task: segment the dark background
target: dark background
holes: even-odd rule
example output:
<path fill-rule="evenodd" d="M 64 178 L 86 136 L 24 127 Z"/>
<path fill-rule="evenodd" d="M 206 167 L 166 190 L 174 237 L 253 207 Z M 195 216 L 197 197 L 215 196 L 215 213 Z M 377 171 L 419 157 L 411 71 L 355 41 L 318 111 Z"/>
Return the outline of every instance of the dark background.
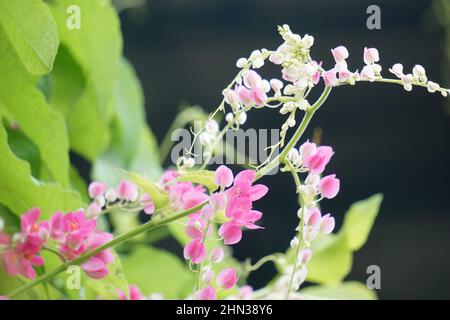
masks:
<path fill-rule="evenodd" d="M 417 63 L 424 65 L 431 80 L 441 82 L 445 39 L 430 8 L 432 2 L 415 0 L 378 1 L 347 0 L 343 1 L 229 0 L 150 0 L 144 6 L 122 12 L 121 17 L 124 32 L 125 54 L 135 67 L 145 91 L 149 123 L 160 141 L 168 129 L 182 101 L 198 104 L 210 112 L 219 104 L 222 90 L 236 74 L 235 61 L 242 56 L 248 56 L 252 50 L 264 47 L 275 49 L 281 42 L 276 30 L 276 25 L 287 23 L 295 33 L 313 35 L 316 39 L 312 57 L 324 61 L 325 66 L 332 66 L 331 48 L 344 44 L 350 50 L 350 69 L 361 69 L 363 46 L 373 46 L 379 49 L 385 77 L 389 75 L 387 68 L 400 61 L 408 71 Z M 382 84 L 359 84 L 355 87 L 344 87 L 333 91 L 325 106 L 318 112 L 306 137 L 310 137 L 315 126 L 323 129 L 322 143 L 333 146 L 336 152 L 328 172 L 336 172 L 343 184 L 338 198 L 323 203 L 324 209 L 336 215 L 338 227 L 349 204 L 381 191 L 385 196 L 378 219 L 367 243 L 354 257 L 354 268 L 348 279 L 365 281 L 367 265 L 378 264 L 382 271 L 379 297 L 387 299 L 420 298 L 450 298 L 450 197 L 450 172 L 448 168 L 450 157 L 450 118 L 445 108 L 445 99 L 438 94 L 428 94 L 425 90 L 416 88 L 410 94 L 398 86 Z M 271 252 L 285 250 L 294 233 L 293 227 L 297 221 L 296 212 L 298 208 L 290 177 L 281 174 L 262 179 L 270 188 L 270 194 L 256 205 L 265 213 L 263 223 L 267 227 L 264 232 L 255 231 L 234 248 L 237 257 L 257 259 Z M 276 112 L 252 112 L 247 127 L 275 128 L 282 118 Z M 382 30 L 366 29 L 366 7 L 377 3 L 381 8 Z M 265 267 L 249 279 L 257 288 L 270 279 L 274 272 L 274 268 Z M 279 75 L 264 73 L 267 77 Z"/>

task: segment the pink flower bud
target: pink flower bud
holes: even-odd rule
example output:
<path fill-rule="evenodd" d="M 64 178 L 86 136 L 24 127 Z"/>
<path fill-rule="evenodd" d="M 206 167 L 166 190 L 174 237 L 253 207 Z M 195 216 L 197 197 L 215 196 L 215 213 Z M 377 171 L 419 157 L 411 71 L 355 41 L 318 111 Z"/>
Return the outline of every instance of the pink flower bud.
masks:
<path fill-rule="evenodd" d="M 315 143 L 312 143 L 308 140 L 300 146 L 299 151 L 300 156 L 303 162 L 307 157 L 308 157 L 316 153 L 317 151 L 317 147 Z"/>
<path fill-rule="evenodd" d="M 208 286 L 202 289 L 197 292 L 196 297 L 199 300 L 217 300 L 217 296 L 215 288 L 211 286 Z"/>
<path fill-rule="evenodd" d="M 219 286 L 226 290 L 233 288 L 236 284 L 238 279 L 237 275 L 234 269 L 232 268 L 226 268 L 228 269 L 224 269 L 222 272 L 221 271 L 217 277 L 216 281 Z"/>
<path fill-rule="evenodd" d="M 222 224 L 218 231 L 219 236 L 223 237 L 224 242 L 226 245 L 230 245 L 238 243 L 242 238 L 242 231 L 240 227 L 230 222 L 229 222 Z"/>
<path fill-rule="evenodd" d="M 94 217 L 100 214 L 102 210 L 101 206 L 100 206 L 95 202 L 93 202 L 88 206 L 87 211 L 88 216 L 93 217 Z"/>
<path fill-rule="evenodd" d="M 365 66 L 362 70 L 360 74 L 360 75 L 363 80 L 368 80 L 372 82 L 376 79 L 376 77 L 372 67 L 370 66 Z"/>
<path fill-rule="evenodd" d="M 210 268 L 212 267 L 208 266 L 206 267 L 205 267 L 203 272 L 202 279 L 205 284 L 207 284 L 211 283 L 214 277 L 214 271 Z"/>
<path fill-rule="evenodd" d="M 324 170 L 326 166 L 329 162 L 334 153 L 332 148 L 328 146 L 320 146 L 322 147 L 318 147 L 316 153 L 313 154 L 305 158 L 304 163 L 304 164 L 312 173 L 321 174 Z"/>
<path fill-rule="evenodd" d="M 204 259 L 206 254 L 206 249 L 204 243 L 199 239 L 194 239 L 186 245 L 184 249 L 184 258 L 191 261 L 194 265 L 195 264 L 201 263 Z"/>
<path fill-rule="evenodd" d="M 238 104 L 240 101 L 238 94 L 233 90 L 229 90 L 225 93 L 224 98 L 225 96 L 225 100 L 228 104 L 233 106 Z"/>
<path fill-rule="evenodd" d="M 214 179 L 214 183 L 218 186 L 224 188 L 229 187 L 233 183 L 233 179 L 234 179 L 232 171 L 230 169 L 223 165 L 221 165 L 216 169 Z"/>
<path fill-rule="evenodd" d="M 208 204 L 209 205 L 206 205 L 202 208 L 201 213 L 202 218 L 206 220 L 210 220 L 214 218 L 215 214 L 215 210 L 214 207 Z"/>
<path fill-rule="evenodd" d="M 312 226 L 316 226 L 320 223 L 321 219 L 321 213 L 319 209 L 315 207 L 311 208 L 306 212 L 305 220 L 308 225 Z"/>
<path fill-rule="evenodd" d="M 94 198 L 102 196 L 106 189 L 106 184 L 99 182 L 91 182 L 88 188 L 89 197 Z"/>
<path fill-rule="evenodd" d="M 251 90 L 250 90 L 243 86 L 239 86 L 235 89 L 239 97 L 240 102 L 245 105 L 249 105 L 253 103 L 252 95 L 251 94 Z"/>
<path fill-rule="evenodd" d="M 210 255 L 210 261 L 214 263 L 218 263 L 222 261 L 224 256 L 224 252 L 222 248 L 218 247 L 215 247 L 217 248 L 213 249 Z"/>
<path fill-rule="evenodd" d="M 335 219 L 328 214 L 327 214 L 322 217 L 320 225 L 320 229 L 323 234 L 328 234 L 332 232 L 335 226 Z"/>
<path fill-rule="evenodd" d="M 340 62 L 348 58 L 349 56 L 348 50 L 343 46 L 339 46 L 331 50 L 332 54 L 336 62 Z"/>
<path fill-rule="evenodd" d="M 379 61 L 379 53 L 377 49 L 375 48 L 369 48 L 365 47 L 364 50 L 364 60 L 365 64 L 371 64 Z"/>
<path fill-rule="evenodd" d="M 302 250 L 301 251 L 299 254 L 299 261 L 304 264 L 309 262 L 312 256 L 312 250 L 308 248 L 306 248 Z"/>
<path fill-rule="evenodd" d="M 333 69 L 332 69 L 322 73 L 322 77 L 326 86 L 333 86 L 336 84 L 337 80 L 336 71 Z"/>
<path fill-rule="evenodd" d="M 334 174 L 323 177 L 319 182 L 318 187 L 320 193 L 324 198 L 331 199 L 335 197 L 338 193 L 340 188 L 340 180 L 336 178 L 336 174 Z"/>
<path fill-rule="evenodd" d="M 122 180 L 117 187 L 116 191 L 117 195 L 118 198 L 129 201 L 136 201 L 138 197 L 138 191 L 136 186 L 132 183 L 128 181 L 124 180 Z"/>
<path fill-rule="evenodd" d="M 237 294 L 237 298 L 240 300 L 251 300 L 253 295 L 253 289 L 250 285 L 246 285 L 240 288 L 239 289 L 239 293 Z"/>
<path fill-rule="evenodd" d="M 262 81 L 262 79 L 258 73 L 253 70 L 248 70 L 245 74 L 243 78 L 245 86 L 248 88 L 253 89 L 259 88 Z"/>
<path fill-rule="evenodd" d="M 251 94 L 252 99 L 255 105 L 260 106 L 260 107 L 265 105 L 267 99 L 267 95 L 264 91 L 263 89 L 259 88 L 254 88 L 256 89 L 252 89 Z"/>
<path fill-rule="evenodd" d="M 215 210 L 225 210 L 226 206 L 226 194 L 223 192 L 217 192 L 215 193 L 214 193 L 210 196 L 209 203 Z"/>

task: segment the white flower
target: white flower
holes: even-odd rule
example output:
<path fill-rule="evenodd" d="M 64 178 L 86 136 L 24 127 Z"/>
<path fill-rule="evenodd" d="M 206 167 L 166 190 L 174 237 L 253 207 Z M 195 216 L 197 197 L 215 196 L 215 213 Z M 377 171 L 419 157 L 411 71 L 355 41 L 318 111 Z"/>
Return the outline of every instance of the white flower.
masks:
<path fill-rule="evenodd" d="M 283 53 L 279 52 L 275 52 L 269 56 L 269 61 L 270 61 L 275 64 L 278 65 L 282 64 L 284 60 L 284 56 Z"/>
<path fill-rule="evenodd" d="M 252 67 L 256 69 L 257 69 L 261 68 L 264 64 L 264 59 L 262 58 L 262 54 L 260 50 L 254 50 L 251 54 L 249 58 L 250 61 L 252 61 Z"/>
<path fill-rule="evenodd" d="M 298 108 L 301 110 L 305 110 L 304 111 L 309 108 L 310 104 L 309 104 L 308 100 L 305 99 L 303 100 L 298 104 Z"/>
<path fill-rule="evenodd" d="M 195 160 L 193 158 L 189 157 L 190 158 L 184 158 L 183 161 L 183 166 L 187 168 L 192 168 L 195 164 Z"/>
<path fill-rule="evenodd" d="M 247 115 L 246 112 L 242 112 L 238 117 L 237 119 L 237 123 L 240 125 L 246 124 L 245 123 L 247 119 Z"/>
<path fill-rule="evenodd" d="M 431 93 L 435 92 L 440 89 L 440 88 L 439 84 L 435 83 L 431 81 L 428 81 L 427 86 L 427 90 Z"/>
<path fill-rule="evenodd" d="M 294 237 L 290 242 L 290 246 L 291 248 L 295 248 L 299 245 L 299 241 L 297 237 Z"/>
<path fill-rule="evenodd" d="M 243 68 L 248 62 L 248 60 L 247 59 L 242 57 L 243 58 L 239 58 L 236 63 L 236 66 L 239 68 Z"/>
<path fill-rule="evenodd" d="M 210 144 L 214 139 L 214 136 L 212 135 L 208 132 L 202 132 L 199 136 L 199 140 L 200 144 L 205 146 Z"/>
<path fill-rule="evenodd" d="M 292 128 L 293 127 L 295 126 L 296 122 L 294 118 L 289 118 L 287 121 L 288 126 Z"/>
<path fill-rule="evenodd" d="M 225 117 L 225 120 L 229 123 L 231 123 L 233 121 L 234 117 L 232 113 L 230 112 L 231 113 L 227 113 Z"/>
<path fill-rule="evenodd" d="M 403 65 L 399 63 L 395 64 L 388 70 L 399 78 L 402 78 L 404 76 L 403 71 Z"/>
<path fill-rule="evenodd" d="M 427 78 L 425 69 L 420 65 L 415 65 L 413 69 L 413 74 L 415 78 L 419 81 L 423 82 L 427 82 Z"/>
<path fill-rule="evenodd" d="M 219 131 L 219 126 L 217 122 L 214 120 L 212 119 L 206 122 L 208 123 L 205 124 L 205 128 L 207 132 L 214 135 L 215 134 Z"/>
<path fill-rule="evenodd" d="M 117 194 L 115 190 L 111 188 L 106 191 L 105 196 L 106 200 L 111 203 L 111 202 L 115 202 L 117 199 Z"/>
<path fill-rule="evenodd" d="M 294 148 L 290 150 L 287 157 L 288 157 L 288 158 L 291 162 L 295 162 L 299 159 L 300 159 L 299 153 L 297 149 Z"/>

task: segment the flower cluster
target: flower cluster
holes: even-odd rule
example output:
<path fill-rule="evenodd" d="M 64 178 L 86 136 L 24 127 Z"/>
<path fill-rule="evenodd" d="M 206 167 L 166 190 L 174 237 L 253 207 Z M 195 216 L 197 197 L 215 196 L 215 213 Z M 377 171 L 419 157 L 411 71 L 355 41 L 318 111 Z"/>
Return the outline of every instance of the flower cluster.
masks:
<path fill-rule="evenodd" d="M 96 219 L 88 218 L 83 210 L 63 214 L 59 212 L 55 213 L 48 221 L 38 221 L 41 213 L 39 208 L 33 208 L 21 216 L 21 230 L 12 237 L 0 231 L 0 241 L 1 257 L 4 263 L 6 272 L 12 275 L 19 275 L 31 279 L 36 277 L 35 266 L 40 266 L 44 264 L 44 258 L 40 255 L 42 250 L 51 250 L 69 261 L 75 259 L 85 252 L 92 250 L 111 240 L 112 234 L 96 230 Z M 89 258 L 81 266 L 88 276 L 97 279 L 104 277 L 109 273 L 107 265 L 113 262 L 115 258 L 109 250 L 104 250 Z"/>
<path fill-rule="evenodd" d="M 280 294 L 284 294 L 288 290 L 297 291 L 302 283 L 306 280 L 307 274 L 307 265 L 313 254 L 309 244 L 321 233 L 328 234 L 332 232 L 335 226 L 335 221 L 330 213 L 323 215 L 317 205 L 318 201 L 323 198 L 331 199 L 335 197 L 339 191 L 340 187 L 340 182 L 334 174 L 326 176 L 322 178 L 320 176 L 324 171 L 334 153 L 333 149 L 328 146 L 318 146 L 314 143 L 306 141 L 298 150 L 294 148 L 289 153 L 288 158 L 296 172 L 308 174 L 303 185 L 298 186 L 301 200 L 301 207 L 297 213 L 299 220 L 299 224 L 296 230 L 298 234 L 290 241 L 290 246 L 295 253 L 294 262 L 285 266 L 283 273 L 274 286 L 274 297 Z"/>
<path fill-rule="evenodd" d="M 232 245 L 238 243 L 242 238 L 242 228 L 255 229 L 262 228 L 254 223 L 262 218 L 262 213 L 253 209 L 253 202 L 263 197 L 269 189 L 263 185 L 253 185 L 255 174 L 255 170 L 246 170 L 239 173 L 234 177 L 230 169 L 222 165 L 215 172 L 214 181 L 219 190 L 210 196 L 206 205 L 200 211 L 189 215 L 186 225 L 186 233 L 192 240 L 184 247 L 184 257 L 193 264 L 199 264 L 203 288 L 198 288 L 195 297 L 199 299 L 216 299 L 216 290 L 211 284 L 215 275 L 210 264 L 221 262 L 225 254 L 221 247 L 215 247 L 208 255 L 206 245 L 207 237 L 212 233 L 211 226 L 215 220 L 221 223 L 217 233 L 223 240 L 225 245 Z M 238 278 L 235 269 L 230 268 L 220 271 L 216 278 L 216 284 L 221 288 L 228 290 L 235 286 Z M 172 189 L 176 186 L 179 182 L 172 185 Z M 198 200 L 204 199 L 193 197 Z M 209 262 L 203 266 L 205 261 Z"/>

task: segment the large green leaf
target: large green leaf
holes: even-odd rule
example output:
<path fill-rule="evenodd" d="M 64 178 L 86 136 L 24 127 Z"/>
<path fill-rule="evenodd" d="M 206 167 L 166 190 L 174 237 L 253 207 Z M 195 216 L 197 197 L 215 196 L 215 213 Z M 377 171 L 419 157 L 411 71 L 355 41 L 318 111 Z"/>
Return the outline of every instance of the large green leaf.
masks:
<path fill-rule="evenodd" d="M 69 183 L 69 157 L 68 155 L 69 145 L 65 123 L 61 115 L 47 105 L 44 95 L 36 88 L 35 79 L 28 75 L 20 63 L 2 29 L 0 27 L 0 55 L 2 58 L 2 63 L 0 63 L 0 73 L 2 76 L 2 82 L 0 86 L 0 112 L 12 122 L 16 122 L 21 130 L 36 146 L 39 150 L 41 158 L 51 174 L 52 178 L 67 187 Z"/>
<path fill-rule="evenodd" d="M 88 159 L 93 160 L 107 147 L 109 139 L 109 123 L 114 113 L 114 105 L 112 101 L 116 84 L 119 60 L 122 48 L 122 41 L 118 16 L 108 0 L 56 0 L 48 3 L 57 24 L 61 42 L 67 49 L 82 70 L 85 80 L 85 90 L 80 98 L 67 115 L 71 145 L 74 150 Z M 73 30 L 66 27 L 67 14 L 66 10 L 69 5 L 76 5 L 80 8 L 81 28 Z"/>
<path fill-rule="evenodd" d="M 354 203 L 350 208 L 346 214 L 341 232 L 346 235 L 348 245 L 353 251 L 357 251 L 363 246 L 367 239 L 377 216 L 383 198 L 381 194 L 377 194 L 365 200 Z"/>
<path fill-rule="evenodd" d="M 12 45 L 20 58 L 20 60 L 28 72 L 34 75 L 42 75 L 50 72 L 58 49 L 59 41 L 56 25 L 48 8 L 41 0 L 0 0 L 0 23 L 7 35 Z"/>
<path fill-rule="evenodd" d="M 382 199 L 382 194 L 377 194 L 369 198 L 359 201 L 352 205 L 345 215 L 343 226 L 338 233 L 320 237 L 312 243 L 313 256 L 308 265 L 308 280 L 312 282 L 335 285 L 342 281 L 348 274 L 351 271 L 353 252 L 360 249 L 367 240 L 369 234 L 379 210 Z"/>
<path fill-rule="evenodd" d="M 301 290 L 300 293 L 305 296 L 306 299 L 312 299 L 316 300 L 325 299 L 353 300 L 373 300 L 377 298 L 375 291 L 369 289 L 361 283 L 357 282 L 349 281 L 351 282 L 345 282 L 336 286 L 311 286 Z"/>
<path fill-rule="evenodd" d="M 188 293 L 191 292 L 194 284 L 194 274 L 189 271 L 188 267 L 184 264 L 175 256 L 168 252 L 151 247 L 137 246 L 133 252 L 128 257 L 123 260 L 123 267 L 125 275 L 131 285 L 136 285 L 141 289 L 144 294 L 159 293 L 163 294 L 164 298 L 169 299 L 185 298 Z"/>
<path fill-rule="evenodd" d="M 66 211 L 78 209 L 82 206 L 80 195 L 74 191 L 65 189 L 58 184 L 54 183 L 44 183 L 32 178 L 29 164 L 25 161 L 17 158 L 9 148 L 6 131 L 2 124 L 0 126 L 0 202 L 9 208 L 10 210 L 19 215 L 24 212 L 33 207 L 40 207 L 43 213 L 42 218 L 45 219 L 58 210 Z"/>

